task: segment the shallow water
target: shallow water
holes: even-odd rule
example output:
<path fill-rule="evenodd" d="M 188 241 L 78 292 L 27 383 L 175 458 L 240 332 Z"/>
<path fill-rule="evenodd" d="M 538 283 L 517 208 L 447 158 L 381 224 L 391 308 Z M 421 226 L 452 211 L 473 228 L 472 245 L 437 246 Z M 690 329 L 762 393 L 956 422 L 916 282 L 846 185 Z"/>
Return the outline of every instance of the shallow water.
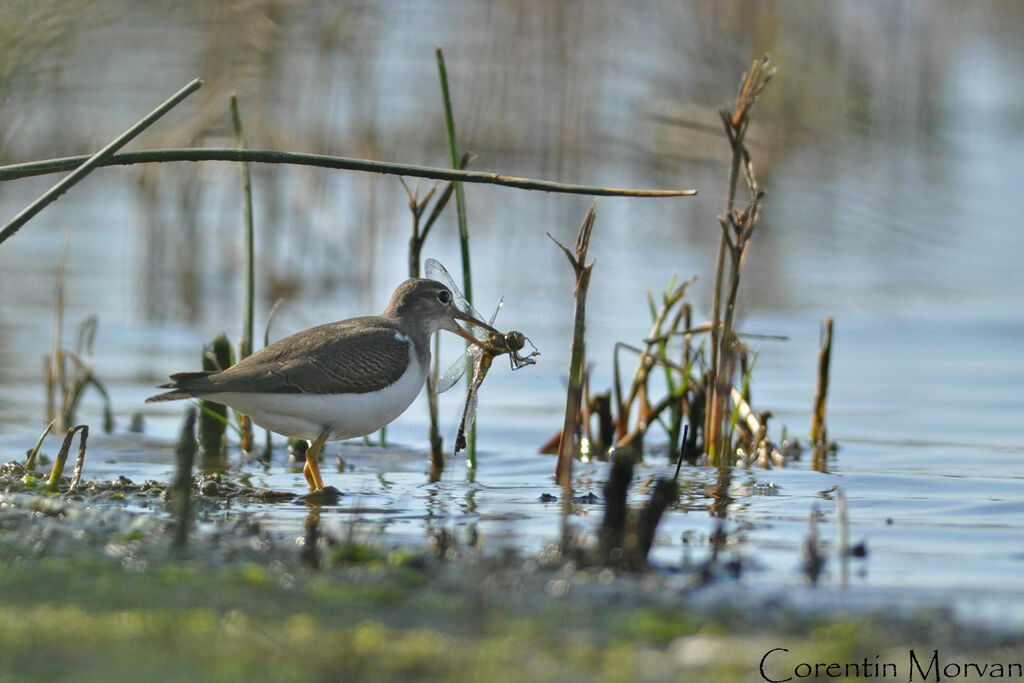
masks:
<path fill-rule="evenodd" d="M 819 323 L 828 314 L 837 318 L 827 425 L 839 448 L 826 473 L 810 471 L 809 456 L 781 470 L 736 470 L 732 480 L 728 553 L 742 561 L 741 590 L 759 598 L 774 591 L 809 601 L 943 603 L 990 624 L 1024 624 L 1023 447 L 1024 382 L 1021 250 L 1020 129 L 1024 98 L 1014 74 L 1023 49 L 1007 27 L 1020 25 L 1019 12 L 982 6 L 926 81 L 903 73 L 924 95 L 883 80 L 835 120 L 818 121 L 806 139 L 785 134 L 761 180 L 769 192 L 742 288 L 744 331 L 788 336 L 788 342 L 761 341 L 753 393 L 757 409 L 773 411 L 773 433 L 806 434 L 814 386 Z M 94 364 L 113 397 L 116 433 L 103 437 L 97 396 L 87 395 L 78 418 L 93 425 L 85 477 L 168 480 L 183 405 L 143 403 L 167 373 L 198 367 L 199 346 L 216 333 L 239 331 L 236 170 L 228 164 L 203 166 L 203 197 L 194 212 L 206 232 L 176 258 L 173 234 L 156 248 L 141 226 L 152 220 L 130 170 L 99 171 L 0 247 L 0 458 L 18 460 L 43 428 L 42 358 L 51 341 L 54 274 L 66 228 L 70 236 L 65 344 L 79 319 L 99 315 Z M 541 502 L 544 494 L 562 495 L 552 483 L 554 460 L 536 451 L 560 426 L 572 307 L 569 267 L 543 233 L 571 242 L 590 200 L 473 186 L 467 189 L 478 307 L 486 311 L 505 295 L 500 326 L 524 330 L 542 353 L 537 365 L 512 373 L 497 361 L 480 395 L 480 467 L 473 477 L 454 459 L 439 483 L 426 478 L 426 406 L 422 398 L 388 430 L 392 449 L 332 444 L 324 468 L 325 479 L 346 493 L 322 518 L 334 534 L 354 532 L 386 544 L 423 544 L 437 527 L 450 527 L 462 542 L 475 532 L 486 549 L 535 552 L 558 536 L 560 504 Z M 695 200 L 600 200 L 592 250 L 596 263 L 588 313 L 588 345 L 595 387 L 609 386 L 613 342 L 641 340 L 649 327 L 644 292 L 663 289 L 672 273 L 700 275 L 691 298 L 699 312 L 708 302 L 725 175 L 719 162 L 684 162 L 667 153 L 655 164 L 615 146 L 623 127 L 643 129 L 650 92 L 612 72 L 582 73 L 579 97 L 597 102 L 595 149 L 554 160 L 532 149 L 504 157 L 481 113 L 467 127 L 483 168 L 518 174 L 635 186 L 698 186 Z M 356 174 L 273 174 L 256 171 L 256 191 L 297 197 L 302 210 L 259 205 L 261 289 L 257 320 L 266 320 L 271 274 L 295 276 L 302 286 L 274 318 L 272 338 L 328 320 L 379 310 L 404 273 L 408 218 L 401 189 L 392 178 L 369 184 Z M 684 502 L 663 520 L 653 557 L 665 569 L 707 558 L 713 472 L 684 467 Z M 36 106 L 72 105 L 104 141 L 192 75 L 192 64 L 176 64 L 156 94 L 118 100 L 115 117 L 71 87 L 28 101 Z M 756 45 L 777 54 L 781 71 L 770 87 L 791 95 L 800 84 L 813 93 L 818 81 L 796 55 L 816 49 L 812 35 L 788 26 L 790 45 Z M 374 92 L 383 104 L 380 138 L 396 145 L 422 99 L 434 103 L 433 81 L 411 94 L 379 85 Z M 398 51 L 367 60 L 416 84 L 431 77 L 434 36 L 416 36 Z M 814 510 L 829 559 L 818 592 L 802 586 L 800 551 Z M 303 493 L 304 479 L 287 465 L 281 440 L 271 464 L 238 464 L 260 486 Z M 836 487 L 847 496 L 851 542 L 866 542 L 868 557 L 851 561 L 845 592 L 836 552 Z M 181 301 L 167 265 L 193 258 L 208 267 L 196 310 Z M 250 506 L 276 532 L 301 536 L 307 509 L 297 503 Z M 0 216 L 11 216 L 48 186 L 52 178 L 16 181 L 0 186 Z M 728 99 L 748 54 L 714 65 L 712 105 Z M 459 261 L 451 223 L 432 236 L 424 253 L 452 266 Z M 579 465 L 576 492 L 600 495 L 607 464 Z M 455 79 L 483 57 L 453 37 L 448 68 Z M 447 444 L 452 444 L 461 400 L 451 392 L 440 403 Z M 575 525 L 593 534 L 604 510 L 600 502 L 578 504 Z M 423 143 L 389 157 L 442 165 L 446 156 Z M 336 117 L 351 126 L 350 81 L 338 75 Z M 671 470 L 654 448 L 636 477 L 642 483 Z M 593 81 L 632 98 L 628 112 L 586 89 Z M 662 82 L 658 57 L 635 57 L 644 84 Z M 625 59 L 639 54 L 628 31 L 611 43 Z M 27 160 L 69 151 L 21 143 Z M 172 230 L 184 229 L 171 199 L 160 205 Z M 77 71 L 101 84 L 110 83 L 87 60 Z M 851 79 L 855 61 L 849 53 L 833 77 Z M 530 70 L 506 77 L 512 100 Z M 135 412 L 145 415 L 145 435 L 126 430 Z M 444 340 L 442 363 L 459 354 L 457 341 Z M 140 72 L 126 66 L 112 78 L 134 83 Z M 341 154 L 371 154 L 363 149 L 331 142 Z M 395 19 L 391 31 L 411 32 L 410 25 Z M 766 100 L 766 117 L 779 111 Z"/>

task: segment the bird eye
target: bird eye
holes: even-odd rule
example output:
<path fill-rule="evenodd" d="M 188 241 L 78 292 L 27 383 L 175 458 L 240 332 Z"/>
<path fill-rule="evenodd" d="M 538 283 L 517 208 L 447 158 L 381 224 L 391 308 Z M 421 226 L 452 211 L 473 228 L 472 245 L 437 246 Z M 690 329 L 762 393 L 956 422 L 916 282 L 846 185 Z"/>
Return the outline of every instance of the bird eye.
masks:
<path fill-rule="evenodd" d="M 451 293 L 447 289 L 443 289 L 438 292 L 437 298 L 441 303 L 446 305 L 450 303 L 452 299 Z"/>

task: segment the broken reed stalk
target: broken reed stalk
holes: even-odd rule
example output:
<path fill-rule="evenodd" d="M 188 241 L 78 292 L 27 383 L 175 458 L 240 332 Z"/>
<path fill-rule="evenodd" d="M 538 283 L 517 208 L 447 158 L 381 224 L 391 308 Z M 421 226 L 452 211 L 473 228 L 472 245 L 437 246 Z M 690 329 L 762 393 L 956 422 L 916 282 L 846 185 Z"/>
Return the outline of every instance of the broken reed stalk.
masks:
<path fill-rule="evenodd" d="M 828 390 L 833 327 L 834 319 L 830 317 L 822 322 L 821 335 L 821 342 L 818 358 L 818 376 L 810 434 L 810 440 L 813 451 L 812 469 L 821 472 L 827 472 L 827 456 L 829 447 L 825 420 L 826 402 Z"/>
<path fill-rule="evenodd" d="M 243 223 L 245 250 L 245 309 L 242 338 L 240 344 L 239 361 L 252 354 L 254 341 L 254 299 L 255 295 L 254 256 L 254 222 L 250 172 L 248 162 L 239 162 L 239 169 L 243 203 Z M 246 149 L 246 142 L 236 94 L 232 92 L 230 98 L 232 122 L 238 148 Z M 251 452 L 254 448 L 253 426 L 249 416 L 242 416 L 242 427 L 241 448 L 243 452 Z"/>
<path fill-rule="evenodd" d="M 572 459 L 575 455 L 578 425 L 582 396 L 584 361 L 585 304 L 593 263 L 585 263 L 596 212 L 596 201 L 591 204 L 577 235 L 575 255 L 553 237 L 549 236 L 567 257 L 575 275 L 575 302 L 573 335 L 564 421 L 559 444 L 555 476 L 558 484 L 562 486 L 566 497 L 571 494 Z"/>
<path fill-rule="evenodd" d="M 619 452 L 613 455 L 611 469 L 603 489 L 605 504 L 605 513 L 598 534 L 598 550 L 600 562 L 607 566 L 617 566 L 622 563 L 628 513 L 627 502 L 627 493 L 633 477 L 634 464 L 633 459 L 629 454 Z"/>
<path fill-rule="evenodd" d="M 775 71 L 766 55 L 754 61 L 750 69 L 744 74 L 734 110 L 721 109 L 720 114 L 732 152 L 726 213 L 720 217 L 721 233 L 713 299 L 710 366 L 708 372 L 708 396 L 705 420 L 705 450 L 712 464 L 724 464 L 727 447 L 723 430 L 725 407 L 731 385 L 731 372 L 725 372 L 726 368 L 733 365 L 735 307 L 743 261 L 760 214 L 760 203 L 763 193 L 756 181 L 745 139 L 750 120 L 752 107 Z M 737 191 L 742 169 L 751 196 L 742 212 L 735 208 Z M 725 283 L 726 255 L 729 255 L 729 281 Z"/>
<path fill-rule="evenodd" d="M 0 232 L 0 245 L 18 231 L 22 226 L 43 209 L 84 178 L 96 168 L 109 162 L 115 153 L 201 86 L 203 81 L 195 79 L 99 151 L 76 166 L 75 170 L 52 187 L 8 222 Z"/>
<path fill-rule="evenodd" d="M 174 548 L 180 551 L 187 545 L 188 535 L 191 517 L 191 501 L 192 473 L 197 447 L 195 435 L 196 417 L 196 411 L 195 407 L 190 407 L 187 412 L 176 453 L 176 470 L 170 489 L 174 506 L 175 524 L 175 529 L 172 543 Z"/>
<path fill-rule="evenodd" d="M 400 179 L 409 199 L 409 205 L 413 218 L 412 234 L 410 238 L 408 260 L 410 277 L 420 277 L 420 268 L 422 247 L 431 229 L 447 205 L 454 192 L 455 182 L 446 183 L 445 188 L 437 198 L 429 215 L 421 228 L 419 222 L 437 188 L 433 186 L 421 200 L 417 190 L 410 190 L 404 179 Z M 459 169 L 464 169 L 477 157 L 473 153 L 467 152 L 461 157 Z"/>
<path fill-rule="evenodd" d="M 678 500 L 679 490 L 675 478 L 659 477 L 649 500 L 639 514 L 637 522 L 636 545 L 633 549 L 631 561 L 631 568 L 635 570 L 641 570 L 647 566 L 647 559 L 652 548 L 657 527 L 665 511 Z"/>
<path fill-rule="evenodd" d="M 822 322 L 821 333 L 821 340 L 818 358 L 818 374 L 810 434 L 811 445 L 823 444 L 827 439 L 827 433 L 825 421 L 826 403 L 829 382 L 830 362 L 834 321 L 834 317 L 829 317 Z"/>
<path fill-rule="evenodd" d="M 408 206 L 412 215 L 412 230 L 409 243 L 408 258 L 409 278 L 419 278 L 421 273 L 420 264 L 422 247 L 434 221 L 430 220 L 421 229 L 420 220 L 436 190 L 436 186 L 431 188 L 421 200 L 419 196 L 419 186 L 418 181 L 415 191 L 411 190 L 403 178 L 399 178 L 408 198 Z M 437 354 L 434 354 L 433 363 L 426 377 L 428 410 L 430 420 L 429 431 L 431 474 L 431 480 L 439 479 L 444 467 L 443 443 L 438 424 L 438 401 L 435 387 L 437 379 Z M 440 214 L 436 206 L 431 218 Z M 385 435 L 382 428 L 381 435 L 382 443 Z"/>
<path fill-rule="evenodd" d="M 76 460 L 68 490 L 69 493 L 76 491 L 79 485 L 84 465 L 86 450 L 86 442 L 88 434 L 88 425 L 80 425 L 81 431 L 79 452 Z"/>
<path fill-rule="evenodd" d="M 79 461 L 84 461 L 86 446 L 89 430 L 88 425 L 80 424 L 67 429 L 64 440 L 55 459 L 47 484 L 47 492 L 56 493 L 59 487 L 61 477 L 63 473 L 75 433 L 79 433 Z M 78 468 L 80 477 L 80 464 Z"/>
<path fill-rule="evenodd" d="M 473 300 L 468 228 L 463 183 L 455 180 L 454 187 L 459 233 L 459 238 L 463 283 L 463 293 L 467 301 L 472 304 Z M 435 48 L 438 67 L 450 160 L 453 169 L 459 169 L 459 158 L 455 126 L 446 67 L 441 46 Z M 476 470 L 476 422 L 474 421 L 466 437 L 466 465 L 472 470 Z M 472 373 L 466 373 L 466 387 L 469 392 L 474 379 Z"/>

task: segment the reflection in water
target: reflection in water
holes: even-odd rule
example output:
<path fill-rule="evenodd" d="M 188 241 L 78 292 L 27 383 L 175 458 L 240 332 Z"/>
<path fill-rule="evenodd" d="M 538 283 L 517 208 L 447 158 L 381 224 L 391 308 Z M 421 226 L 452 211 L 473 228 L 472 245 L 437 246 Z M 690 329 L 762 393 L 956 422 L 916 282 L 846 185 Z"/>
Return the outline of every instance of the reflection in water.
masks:
<path fill-rule="evenodd" d="M 320 568 L 321 564 L 319 545 L 321 536 L 320 529 L 320 505 L 310 505 L 308 514 L 304 524 L 304 532 L 299 556 L 302 563 L 311 569 L 316 570 Z"/>

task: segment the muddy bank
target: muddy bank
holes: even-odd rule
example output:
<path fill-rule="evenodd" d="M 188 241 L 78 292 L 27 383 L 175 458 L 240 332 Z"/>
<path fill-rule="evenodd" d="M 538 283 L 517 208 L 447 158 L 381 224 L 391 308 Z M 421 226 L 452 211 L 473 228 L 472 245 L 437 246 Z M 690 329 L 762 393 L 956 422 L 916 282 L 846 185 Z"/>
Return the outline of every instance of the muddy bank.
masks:
<path fill-rule="evenodd" d="M 215 485 L 195 480 L 195 521 L 185 549 L 176 549 L 166 486 L 158 482 L 93 482 L 76 493 L 51 495 L 32 490 L 33 479 L 6 465 L 0 503 L 0 634 L 4 643 L 0 664 L 17 678 L 59 677 L 73 671 L 88 678 L 110 677 L 316 680 L 326 678 L 553 680 L 660 680 L 683 675 L 730 681 L 760 680 L 759 661 L 774 648 L 786 648 L 785 666 L 806 661 L 906 661 L 910 649 L 979 661 L 1020 653 L 1021 640 L 957 625 L 943 609 L 887 609 L 838 603 L 816 609 L 800 606 L 717 572 L 650 569 L 640 573 L 581 567 L 551 547 L 531 556 L 504 553 L 490 556 L 441 533 L 432 545 L 410 549 L 333 536 L 316 526 L 315 507 L 302 534 L 267 533 L 258 517 L 243 510 L 205 521 L 245 497 L 287 496 L 221 479 Z"/>

